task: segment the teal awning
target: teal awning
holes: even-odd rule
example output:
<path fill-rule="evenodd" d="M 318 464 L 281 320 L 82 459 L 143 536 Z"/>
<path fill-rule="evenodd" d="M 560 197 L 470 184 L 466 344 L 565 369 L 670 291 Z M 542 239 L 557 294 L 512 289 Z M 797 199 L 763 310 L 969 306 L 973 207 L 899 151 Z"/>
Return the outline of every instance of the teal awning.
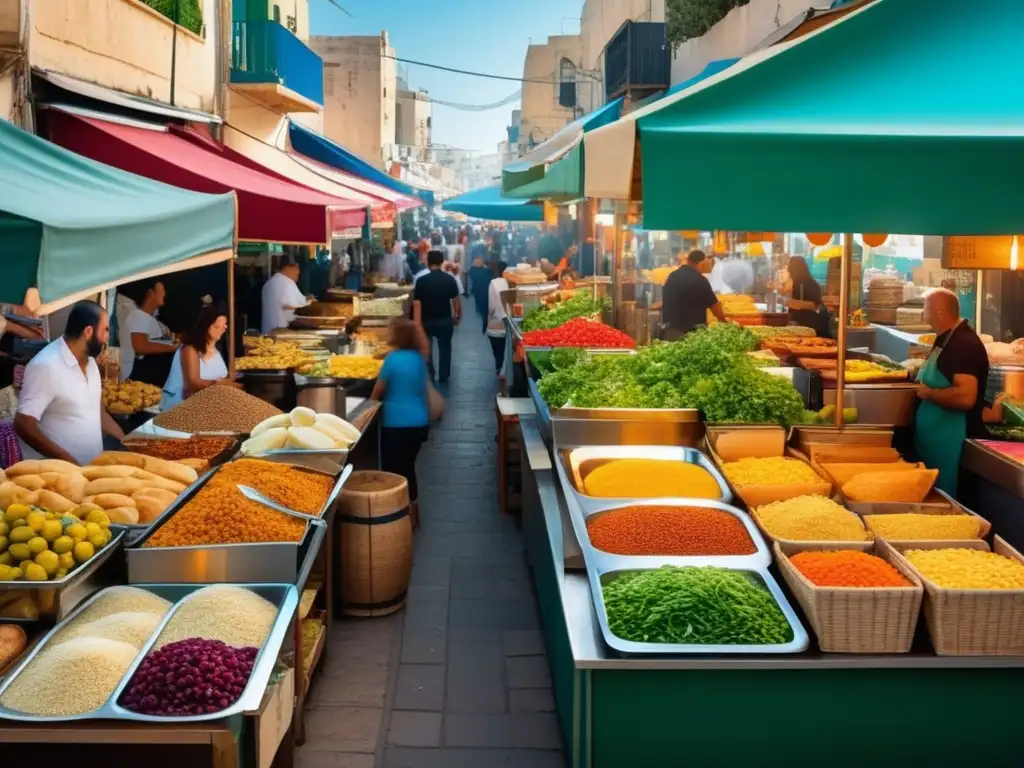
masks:
<path fill-rule="evenodd" d="M 209 195 L 188 191 L 143 178 L 82 157 L 0 120 L 0 231 L 0 303 L 22 303 L 29 288 L 36 288 L 45 306 L 93 289 L 114 285 L 137 276 L 173 271 L 175 265 L 209 254 L 204 264 L 231 258 L 234 241 L 235 195 Z"/>
<path fill-rule="evenodd" d="M 498 221 L 531 222 L 543 221 L 543 206 L 526 200 L 510 199 L 503 197 L 499 186 L 494 186 L 475 190 L 445 201 L 441 207 L 445 210 L 461 213 L 474 218 Z"/>
<path fill-rule="evenodd" d="M 848 232 L 909 232 L 921 234 L 1010 234 L 1024 231 L 1024 69 L 1018 65 L 1024 6 L 1019 0 L 988 0 L 983 3 L 937 2 L 933 0 L 875 0 L 818 31 L 753 54 L 704 84 L 668 97 L 636 114 L 642 166 L 644 228 Z M 624 149 L 633 139 L 624 135 L 618 145 Z"/>
<path fill-rule="evenodd" d="M 583 147 L 582 138 L 584 133 L 604 126 L 620 118 L 624 99 L 619 98 L 565 126 L 549 139 L 518 160 L 505 166 L 503 170 L 501 190 L 503 195 L 520 199 L 573 200 L 583 196 Z"/>

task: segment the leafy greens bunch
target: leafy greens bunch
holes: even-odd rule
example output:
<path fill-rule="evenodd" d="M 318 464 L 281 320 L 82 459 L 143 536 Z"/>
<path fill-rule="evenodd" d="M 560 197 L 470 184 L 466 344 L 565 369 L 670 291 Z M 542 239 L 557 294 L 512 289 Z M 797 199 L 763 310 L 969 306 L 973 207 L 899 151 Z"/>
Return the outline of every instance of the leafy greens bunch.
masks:
<path fill-rule="evenodd" d="M 602 312 L 611 305 L 607 298 L 601 298 L 595 299 L 585 292 L 576 294 L 565 301 L 550 308 L 542 306 L 530 310 L 524 318 L 521 328 L 524 332 L 536 330 L 557 328 L 576 317 L 585 317 Z"/>
<path fill-rule="evenodd" d="M 715 423 L 767 423 L 790 424 L 799 421 L 803 412 L 803 400 L 787 380 L 760 371 L 754 361 L 744 354 L 757 346 L 757 337 L 740 327 L 721 324 L 711 328 L 699 329 L 678 342 L 653 344 L 643 348 L 634 356 L 608 356 L 598 359 L 585 358 L 574 366 L 561 368 L 541 379 L 538 386 L 541 395 L 550 406 L 641 408 L 697 408 L 704 412 L 707 421 Z"/>

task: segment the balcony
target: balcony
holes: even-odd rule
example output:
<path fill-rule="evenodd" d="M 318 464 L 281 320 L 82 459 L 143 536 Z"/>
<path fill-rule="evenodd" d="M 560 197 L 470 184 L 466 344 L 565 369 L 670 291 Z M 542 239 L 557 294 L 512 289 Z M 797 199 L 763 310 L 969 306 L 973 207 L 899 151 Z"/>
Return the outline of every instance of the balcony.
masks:
<path fill-rule="evenodd" d="M 285 27 L 275 21 L 241 21 L 233 23 L 231 88 L 276 111 L 285 112 L 321 112 L 323 104 L 323 63 L 319 56 L 310 49 Z"/>

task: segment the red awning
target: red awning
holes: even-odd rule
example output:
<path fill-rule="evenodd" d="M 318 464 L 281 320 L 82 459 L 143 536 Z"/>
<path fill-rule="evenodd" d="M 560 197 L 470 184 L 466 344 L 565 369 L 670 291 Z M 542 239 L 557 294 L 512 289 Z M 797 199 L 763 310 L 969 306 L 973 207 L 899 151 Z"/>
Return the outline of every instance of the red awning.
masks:
<path fill-rule="evenodd" d="M 238 231 L 240 240 L 297 244 L 317 244 L 329 242 L 333 232 L 364 226 L 366 214 L 363 204 L 330 196 L 286 181 L 232 161 L 220 153 L 158 127 L 150 129 L 71 114 L 52 107 L 47 114 L 50 139 L 59 145 L 93 159 L 133 173 L 183 188 L 206 193 L 236 192 L 238 197 Z"/>

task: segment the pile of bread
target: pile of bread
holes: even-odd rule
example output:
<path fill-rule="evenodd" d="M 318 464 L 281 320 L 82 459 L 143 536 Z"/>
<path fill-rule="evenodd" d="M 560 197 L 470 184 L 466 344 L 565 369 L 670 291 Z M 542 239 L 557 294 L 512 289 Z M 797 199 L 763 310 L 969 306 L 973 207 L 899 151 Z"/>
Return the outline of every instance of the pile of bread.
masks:
<path fill-rule="evenodd" d="M 112 523 L 131 525 L 151 523 L 197 478 L 196 470 L 179 463 L 128 452 L 105 452 L 89 466 L 81 467 L 59 460 L 28 460 L 20 462 L 7 469 L 0 487 L 0 508 L 5 509 L 11 504 L 26 504 L 57 512 L 71 512 L 87 504 L 104 510 Z"/>

